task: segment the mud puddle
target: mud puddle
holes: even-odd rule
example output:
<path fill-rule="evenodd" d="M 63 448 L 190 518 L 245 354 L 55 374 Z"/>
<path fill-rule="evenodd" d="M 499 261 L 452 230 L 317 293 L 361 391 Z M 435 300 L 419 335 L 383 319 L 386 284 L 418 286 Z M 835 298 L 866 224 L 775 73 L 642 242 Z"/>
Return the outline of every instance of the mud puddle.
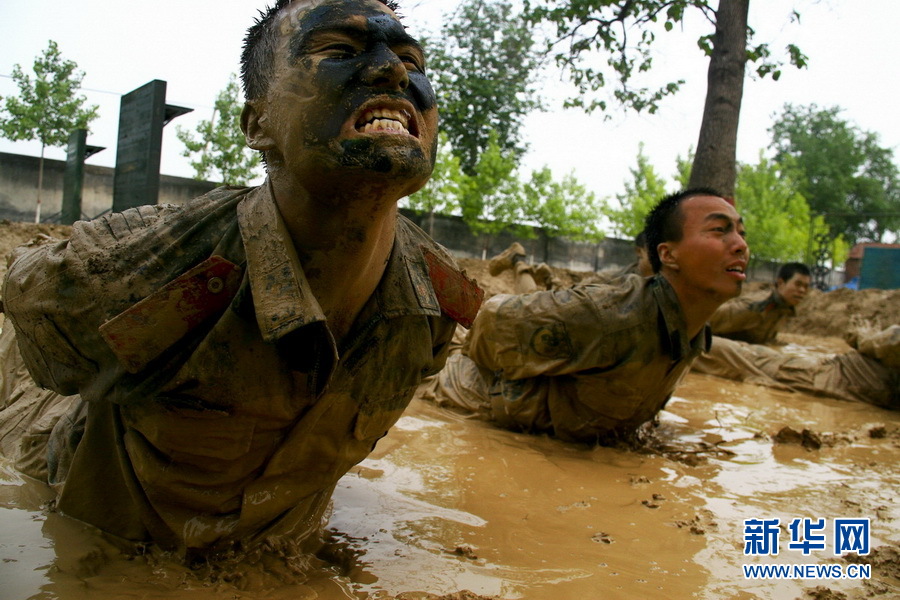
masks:
<path fill-rule="evenodd" d="M 335 494 L 329 543 L 321 559 L 267 555 L 240 557 L 230 565 L 189 570 L 156 551 L 125 552 L 78 523 L 40 508 L 52 495 L 48 489 L 18 476 L 5 464 L 0 471 L 0 599 L 40 599 L 187 598 L 225 600 L 252 598 L 427 598 L 467 590 L 488 597 L 546 600 L 597 598 L 620 599 L 759 599 L 899 597 L 900 582 L 896 557 L 900 542 L 900 415 L 868 406 L 781 392 L 690 374 L 667 408 L 654 435 L 654 446 L 664 454 L 564 444 L 553 439 L 506 432 L 417 401 L 369 458 L 342 479 Z M 872 554 L 861 559 L 874 564 L 870 580 L 745 580 L 741 564 L 849 564 L 829 548 L 808 554 L 787 549 L 789 521 L 804 518 L 869 518 Z M 779 556 L 744 557 L 744 519 L 782 519 Z M 787 425 L 798 435 L 776 444 L 771 438 Z"/>

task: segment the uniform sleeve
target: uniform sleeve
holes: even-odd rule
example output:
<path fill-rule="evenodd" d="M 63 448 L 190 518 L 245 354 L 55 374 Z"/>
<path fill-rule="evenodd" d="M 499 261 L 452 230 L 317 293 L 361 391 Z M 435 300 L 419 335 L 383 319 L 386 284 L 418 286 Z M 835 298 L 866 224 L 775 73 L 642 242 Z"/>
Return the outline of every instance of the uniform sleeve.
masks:
<path fill-rule="evenodd" d="M 96 331 L 97 315 L 96 295 L 88 285 L 81 283 L 83 270 L 77 256 L 67 241 L 44 244 L 20 254 L 8 271 L 3 288 L 4 312 L 14 327 L 18 344 L 24 361 L 32 377 L 38 385 L 64 395 L 76 394 L 81 384 L 96 375 L 98 358 L 92 350 L 92 344 L 102 343 Z"/>
<path fill-rule="evenodd" d="M 593 369 L 603 370 L 614 367 L 630 357 L 638 345 L 639 336 L 655 330 L 656 312 L 646 307 L 641 294 L 642 278 L 634 277 L 617 286 L 587 285 L 574 288 L 518 295 L 499 294 L 484 303 L 467 340 L 465 352 L 482 367 L 502 372 L 504 378 L 514 380 L 543 375 L 556 376 Z"/>

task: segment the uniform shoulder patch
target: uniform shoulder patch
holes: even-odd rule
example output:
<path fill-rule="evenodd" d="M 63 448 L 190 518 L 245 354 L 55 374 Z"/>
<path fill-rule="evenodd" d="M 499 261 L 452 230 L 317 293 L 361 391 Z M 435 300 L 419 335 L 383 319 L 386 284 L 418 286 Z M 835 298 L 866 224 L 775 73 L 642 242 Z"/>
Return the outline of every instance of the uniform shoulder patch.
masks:
<path fill-rule="evenodd" d="M 214 315 L 218 314 L 228 306 L 240 286 L 242 268 L 219 256 L 213 256 L 184 273 L 136 304 L 100 326 L 99 332 L 128 373 L 137 373 L 188 333 Z"/>
<path fill-rule="evenodd" d="M 426 247 L 421 247 L 428 266 L 430 279 L 442 311 L 466 328 L 470 328 L 481 305 L 484 297 L 484 290 L 479 287 L 475 281 L 451 264 Z"/>

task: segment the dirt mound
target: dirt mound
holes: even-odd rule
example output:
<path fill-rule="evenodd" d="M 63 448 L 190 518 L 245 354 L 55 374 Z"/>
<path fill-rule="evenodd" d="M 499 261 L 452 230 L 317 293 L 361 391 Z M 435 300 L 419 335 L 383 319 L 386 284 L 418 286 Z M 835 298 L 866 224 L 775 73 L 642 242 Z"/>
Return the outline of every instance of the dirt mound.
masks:
<path fill-rule="evenodd" d="M 841 336 L 846 332 L 860 326 L 869 326 L 880 329 L 896 324 L 900 324 L 900 290 L 884 290 L 870 289 L 854 291 L 844 287 L 830 292 L 813 291 L 797 308 L 797 317 L 788 321 L 783 329 L 784 332 L 824 336 Z"/>

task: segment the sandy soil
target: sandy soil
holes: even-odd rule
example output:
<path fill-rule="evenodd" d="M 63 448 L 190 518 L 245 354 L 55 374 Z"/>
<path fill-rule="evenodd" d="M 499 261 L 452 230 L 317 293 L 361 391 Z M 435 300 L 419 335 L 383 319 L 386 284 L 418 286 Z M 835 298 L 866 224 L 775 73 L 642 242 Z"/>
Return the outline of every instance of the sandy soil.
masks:
<path fill-rule="evenodd" d="M 900 597 L 900 413 L 690 374 L 663 413 L 651 439 L 644 448 L 589 448 L 548 438 L 510 433 L 417 400 L 370 457 L 341 479 L 334 497 L 327 542 L 318 557 L 288 555 L 267 549 L 189 568 L 153 548 L 125 548 L 50 509 L 51 490 L 0 465 L 0 600 L 49 599 L 326 599 L 475 600 L 479 598 L 545 600 L 596 598 L 622 599 L 827 600 Z M 899 323 L 897 293 L 840 292 L 812 296 L 784 340 L 796 351 L 841 352 L 843 329 L 856 319 Z M 870 579 L 746 579 L 741 568 L 745 565 L 871 566 Z M 834 556 L 830 527 L 839 518 L 870 518 L 871 553 Z M 780 554 L 762 557 L 744 556 L 744 519 L 781 519 Z M 788 548 L 788 524 L 797 517 L 827 520 L 829 548 L 805 554 Z M 463 265 L 491 294 L 508 290 L 512 279 L 489 277 L 484 261 L 464 260 Z M 0 253 L 13 236 L 9 227 L 0 227 Z M 591 276 L 559 270 L 559 277 L 571 282 Z M 833 314 L 830 319 L 812 320 L 822 310 Z M 30 240 L 27 227 L 14 233 Z M 830 297 L 842 307 L 831 311 Z"/>

